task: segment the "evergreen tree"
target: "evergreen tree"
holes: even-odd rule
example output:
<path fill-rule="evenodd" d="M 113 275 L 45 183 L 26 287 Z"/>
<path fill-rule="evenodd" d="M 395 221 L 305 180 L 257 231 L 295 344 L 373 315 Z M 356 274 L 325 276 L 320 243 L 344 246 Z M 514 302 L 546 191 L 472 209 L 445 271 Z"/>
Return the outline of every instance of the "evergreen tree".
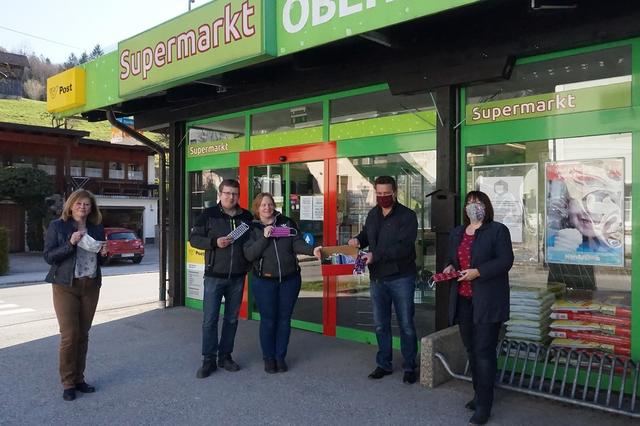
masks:
<path fill-rule="evenodd" d="M 79 60 L 78 59 L 74 53 L 71 53 L 68 58 L 66 62 L 63 63 L 63 67 L 65 70 L 68 69 L 72 68 L 78 65 L 79 64 Z"/>
<path fill-rule="evenodd" d="M 86 52 L 83 52 L 78 60 L 79 64 L 83 64 L 87 62 L 91 59 L 89 56 Z"/>
<path fill-rule="evenodd" d="M 91 52 L 89 56 L 89 59 L 92 60 L 97 58 L 103 55 L 104 53 L 100 45 L 101 44 L 96 44 L 96 45 Z"/>

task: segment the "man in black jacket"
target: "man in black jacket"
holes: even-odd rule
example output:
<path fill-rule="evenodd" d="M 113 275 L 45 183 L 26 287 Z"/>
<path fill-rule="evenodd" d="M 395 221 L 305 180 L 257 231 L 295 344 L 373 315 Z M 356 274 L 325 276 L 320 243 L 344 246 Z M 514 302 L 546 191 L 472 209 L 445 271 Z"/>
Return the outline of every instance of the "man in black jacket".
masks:
<path fill-rule="evenodd" d="M 205 251 L 205 259 L 202 344 L 203 363 L 197 373 L 198 378 L 208 377 L 219 366 L 228 371 L 238 371 L 240 366 L 231 358 L 237 326 L 239 310 L 242 300 L 245 276 L 250 266 L 243 254 L 243 245 L 246 241 L 249 233 L 245 232 L 235 240 L 228 235 L 243 223 L 249 225 L 253 218 L 250 212 L 238 206 L 239 192 L 239 183 L 235 180 L 229 179 L 222 181 L 219 187 L 220 202 L 215 206 L 207 209 L 197 218 L 191 230 L 189 242 L 193 247 Z M 225 309 L 220 340 L 218 342 L 218 320 L 222 297 L 225 299 Z"/>
<path fill-rule="evenodd" d="M 415 212 L 401 204 L 397 200 L 397 188 L 395 180 L 389 176 L 380 176 L 375 181 L 377 206 L 370 210 L 366 219 L 364 228 L 356 237 L 349 240 L 349 245 L 357 247 L 369 247 L 369 251 L 366 255 L 366 260 L 370 273 L 370 290 L 376 335 L 379 349 L 376 358 L 377 367 L 368 377 L 374 379 L 379 379 L 392 373 L 392 353 L 391 308 L 393 304 L 401 333 L 401 351 L 404 359 L 403 366 L 403 382 L 411 384 L 416 382 L 416 373 L 417 339 L 414 322 L 415 305 L 414 298 L 416 275 L 416 261 L 415 241 L 417 237 L 417 218 Z"/>

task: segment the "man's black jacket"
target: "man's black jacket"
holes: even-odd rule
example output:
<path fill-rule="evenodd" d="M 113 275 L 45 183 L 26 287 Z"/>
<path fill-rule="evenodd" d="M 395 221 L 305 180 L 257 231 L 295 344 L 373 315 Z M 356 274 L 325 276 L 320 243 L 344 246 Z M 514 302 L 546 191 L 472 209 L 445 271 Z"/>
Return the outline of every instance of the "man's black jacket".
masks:
<path fill-rule="evenodd" d="M 416 274 L 416 256 L 415 243 L 417 236 L 417 217 L 414 211 L 395 201 L 391 211 L 387 216 L 383 216 L 381 207 L 377 206 L 370 210 L 366 219 L 364 229 L 356 236 L 362 248 L 369 247 L 369 251 L 373 254 L 373 263 L 368 265 L 371 278 L 376 279 L 392 279 Z"/>
<path fill-rule="evenodd" d="M 237 206 L 238 213 L 232 217 L 225 213 L 220 204 L 213 207 L 205 209 L 196 219 L 190 233 L 189 241 L 192 247 L 205 251 L 205 276 L 224 278 L 238 277 L 245 274 L 250 266 L 243 253 L 243 246 L 249 235 L 249 230 L 232 244 L 224 248 L 217 247 L 217 239 L 227 235 L 243 222 L 250 226 L 253 219 L 252 213 Z"/>

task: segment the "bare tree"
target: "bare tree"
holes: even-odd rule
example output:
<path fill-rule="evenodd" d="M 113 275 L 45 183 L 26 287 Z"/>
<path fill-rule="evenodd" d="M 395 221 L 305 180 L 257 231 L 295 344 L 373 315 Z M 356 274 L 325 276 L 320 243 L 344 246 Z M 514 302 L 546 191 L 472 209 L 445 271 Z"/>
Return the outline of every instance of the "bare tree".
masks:
<path fill-rule="evenodd" d="M 35 100 L 43 100 L 44 90 L 44 85 L 40 81 L 33 79 L 29 79 L 23 83 L 23 88 L 27 98 Z"/>

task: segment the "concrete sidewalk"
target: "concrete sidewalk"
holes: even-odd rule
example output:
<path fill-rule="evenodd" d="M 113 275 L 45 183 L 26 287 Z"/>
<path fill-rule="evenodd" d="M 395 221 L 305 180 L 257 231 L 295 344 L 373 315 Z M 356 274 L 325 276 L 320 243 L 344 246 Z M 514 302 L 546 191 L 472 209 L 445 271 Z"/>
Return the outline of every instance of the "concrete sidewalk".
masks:
<path fill-rule="evenodd" d="M 207 379 L 195 379 L 195 372 L 199 366 L 201 313 L 183 308 L 146 311 L 136 315 L 98 324 L 92 329 L 86 381 L 98 387 L 96 394 L 82 395 L 74 402 L 63 402 L 57 371 L 58 336 L 52 336 L 0 349 L 0 386 L 2 397 L 0 408 L 0 425 L 48 424 L 106 424 L 299 425 L 465 425 L 471 413 L 463 407 L 471 395 L 470 384 L 452 381 L 434 390 L 401 383 L 401 372 L 396 368 L 394 374 L 378 381 L 369 380 L 366 375 L 374 368 L 375 347 L 293 329 L 288 359 L 291 371 L 274 375 L 264 373 L 258 341 L 259 322 L 240 321 L 234 356 L 243 369 L 235 374 L 219 370 Z M 629 423 L 629 419 L 586 409 L 575 408 L 498 389 L 491 425 L 621 425 Z"/>

